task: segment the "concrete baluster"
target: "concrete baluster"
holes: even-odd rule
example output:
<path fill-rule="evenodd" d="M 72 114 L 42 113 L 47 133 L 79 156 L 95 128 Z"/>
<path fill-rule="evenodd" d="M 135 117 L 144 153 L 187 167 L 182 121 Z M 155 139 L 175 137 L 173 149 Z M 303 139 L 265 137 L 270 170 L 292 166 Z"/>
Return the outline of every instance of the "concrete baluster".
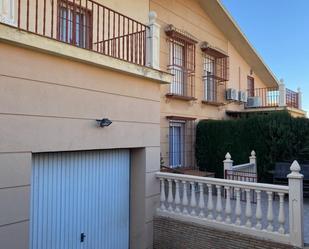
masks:
<path fill-rule="evenodd" d="M 196 216 L 196 210 L 195 212 L 196 204 L 196 199 L 195 188 L 195 184 L 194 182 L 190 182 L 191 188 L 191 198 L 190 202 L 191 210 L 190 214 L 193 216 Z"/>
<path fill-rule="evenodd" d="M 175 184 L 175 211 L 176 213 L 180 213 L 180 199 L 179 186 L 179 182 L 178 180 L 174 180 Z"/>
<path fill-rule="evenodd" d="M 199 199 L 199 206 L 200 210 L 199 215 L 200 218 L 204 218 L 205 216 L 204 210 L 205 206 L 204 195 L 204 188 L 203 183 L 199 183 L 199 192 L 200 190 Z"/>
<path fill-rule="evenodd" d="M 279 210 L 278 221 L 280 225 L 279 226 L 278 232 L 281 234 L 284 234 L 285 232 L 284 226 L 285 222 L 284 205 L 284 193 L 278 193 L 279 197 Z"/>
<path fill-rule="evenodd" d="M 182 213 L 185 215 L 189 214 L 188 213 L 187 207 L 188 205 L 187 187 L 187 185 L 186 181 L 182 181 L 183 185 L 183 195 L 182 204 L 183 208 Z"/>
<path fill-rule="evenodd" d="M 220 185 L 216 185 L 217 193 L 217 198 L 216 209 L 217 215 L 216 220 L 218 221 L 222 221 L 222 204 L 221 191 L 221 187 Z"/>
<path fill-rule="evenodd" d="M 172 186 L 172 180 L 170 179 L 166 180 L 168 181 L 168 201 L 167 199 L 168 205 L 168 210 L 169 212 L 173 212 L 173 206 L 172 208 L 173 201 Z"/>
<path fill-rule="evenodd" d="M 246 226 L 250 228 L 251 228 L 252 224 L 251 222 L 252 212 L 251 201 L 250 196 L 251 198 L 250 193 L 250 189 L 245 189 L 246 193 L 246 207 L 245 211 L 246 219 Z"/>
<path fill-rule="evenodd" d="M 164 178 L 160 178 L 161 186 L 160 202 L 161 203 L 160 208 L 163 212 L 164 211 L 166 210 L 165 203 L 166 199 L 165 192 L 165 186 L 164 182 L 165 180 Z"/>
<path fill-rule="evenodd" d="M 209 219 L 213 219 L 213 213 L 212 215 L 213 209 L 213 203 L 212 190 L 212 186 L 211 184 L 207 184 L 208 190 L 208 202 L 207 204 L 208 214 L 207 218 Z"/>
<path fill-rule="evenodd" d="M 240 224 L 241 226 L 241 211 L 240 196 L 240 188 L 235 188 L 236 196 L 236 211 L 235 209 L 236 219 L 235 224 L 239 226 Z"/>
<path fill-rule="evenodd" d="M 269 191 L 267 193 L 268 197 L 268 201 L 267 218 L 268 223 L 267 230 L 268 231 L 270 232 L 273 231 L 273 192 Z"/>
<path fill-rule="evenodd" d="M 255 190 L 255 191 L 257 195 L 256 200 L 257 198 L 256 213 L 256 218 L 257 222 L 255 227 L 257 230 L 261 230 L 262 228 L 261 219 L 262 221 L 262 217 L 261 200 L 261 191 L 259 190 Z"/>
<path fill-rule="evenodd" d="M 230 222 L 231 224 L 231 207 L 230 192 L 230 188 L 229 186 L 225 186 L 226 196 L 225 215 L 226 213 L 225 222 L 229 224 Z"/>

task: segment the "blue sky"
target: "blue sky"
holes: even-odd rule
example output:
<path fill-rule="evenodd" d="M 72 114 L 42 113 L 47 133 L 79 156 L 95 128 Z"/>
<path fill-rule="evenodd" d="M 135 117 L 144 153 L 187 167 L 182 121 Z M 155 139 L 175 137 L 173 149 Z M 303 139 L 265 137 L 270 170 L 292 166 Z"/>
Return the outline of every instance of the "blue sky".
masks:
<path fill-rule="evenodd" d="M 247 37 L 252 44 L 278 79 L 283 78 L 288 88 L 295 91 L 299 86 L 303 94 L 302 100 L 304 109 L 309 112 L 309 0 L 220 0 L 231 14 Z"/>

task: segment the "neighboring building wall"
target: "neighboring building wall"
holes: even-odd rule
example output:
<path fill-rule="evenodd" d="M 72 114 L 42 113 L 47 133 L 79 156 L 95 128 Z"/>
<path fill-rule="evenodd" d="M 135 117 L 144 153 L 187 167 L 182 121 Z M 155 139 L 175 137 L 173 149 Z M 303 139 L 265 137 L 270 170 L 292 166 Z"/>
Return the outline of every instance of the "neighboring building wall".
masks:
<path fill-rule="evenodd" d="M 159 185 L 153 173 L 159 170 L 160 132 L 159 118 L 160 104 L 160 84 L 150 80 L 86 64 L 1 42 L 0 47 L 0 188 L 0 234 L 1 248 L 20 249 L 28 249 L 29 224 L 31 161 L 32 152 L 67 151 L 124 148 L 130 148 L 132 159 L 131 175 L 132 179 L 131 214 L 131 248 L 152 248 L 152 216 L 158 201 Z M 112 125 L 106 128 L 98 128 L 95 120 L 106 117 L 113 121 Z M 70 45 L 59 43 L 59 49 L 68 49 Z"/>
<path fill-rule="evenodd" d="M 256 248 L 261 249 L 271 249 L 275 248 L 280 249 L 291 249 L 295 247 L 263 240 L 250 236 L 233 232 L 228 232 L 215 229 L 209 227 L 201 226 L 196 224 L 183 222 L 168 218 L 156 217 L 154 220 L 154 249 L 186 249 L 190 248 L 199 249 L 223 249 L 221 248 L 238 249 Z"/>
<path fill-rule="evenodd" d="M 192 1 L 186 0 L 150 0 L 150 9 L 156 12 L 158 16 L 158 22 L 161 26 L 161 40 L 160 63 L 161 69 L 166 69 L 169 62 L 169 48 L 164 29 L 168 24 L 173 24 L 176 28 L 184 30 L 188 32 L 196 38 L 199 42 L 196 46 L 196 57 L 195 61 L 196 65 L 195 76 L 195 96 L 198 100 L 190 101 L 186 101 L 173 99 L 169 99 L 165 96 L 169 91 L 169 85 L 161 85 L 161 153 L 165 165 L 169 165 L 169 120 L 165 117 L 170 116 L 179 116 L 196 118 L 196 122 L 202 119 L 223 119 L 227 118 L 225 112 L 227 109 L 236 111 L 243 110 L 244 104 L 232 103 L 221 106 L 214 106 L 201 103 L 204 98 L 203 71 L 203 53 L 200 48 L 201 42 L 206 41 L 228 54 L 230 62 L 230 70 L 229 68 L 230 80 L 226 83 L 226 88 L 232 87 L 238 90 L 247 90 L 247 77 L 250 73 L 250 67 L 216 26 L 205 13 L 199 4 L 197 0 Z M 251 76 L 255 78 L 255 83 L 256 87 L 266 87 L 256 74 L 253 73 Z"/>

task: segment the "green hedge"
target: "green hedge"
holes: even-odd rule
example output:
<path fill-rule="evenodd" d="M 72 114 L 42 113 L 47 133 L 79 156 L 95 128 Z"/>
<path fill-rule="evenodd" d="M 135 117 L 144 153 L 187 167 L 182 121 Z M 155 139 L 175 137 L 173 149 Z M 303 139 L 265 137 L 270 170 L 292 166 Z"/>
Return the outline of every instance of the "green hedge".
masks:
<path fill-rule="evenodd" d="M 222 120 L 218 121 L 212 120 L 208 120 L 200 121 L 197 126 L 196 141 L 196 146 L 195 150 L 197 163 L 200 169 L 215 172 L 217 177 L 223 177 L 223 161 L 226 153 L 230 152 L 235 165 L 248 162 L 248 158 L 252 150 L 256 151 L 257 156 L 258 172 L 261 181 L 265 181 L 267 177 L 267 173 L 273 169 L 276 161 L 290 161 L 296 159 L 302 162 L 303 161 L 309 160 L 309 120 L 305 118 L 292 118 L 286 111 L 274 112 L 261 115 L 256 114 L 248 117 L 235 120 Z"/>

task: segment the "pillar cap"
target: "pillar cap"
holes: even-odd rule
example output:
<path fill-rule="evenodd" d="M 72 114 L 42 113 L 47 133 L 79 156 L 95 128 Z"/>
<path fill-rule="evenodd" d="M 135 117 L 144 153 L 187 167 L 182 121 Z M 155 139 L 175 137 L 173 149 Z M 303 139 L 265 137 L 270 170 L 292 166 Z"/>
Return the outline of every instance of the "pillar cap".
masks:
<path fill-rule="evenodd" d="M 149 21 L 150 24 L 154 24 L 156 22 L 157 14 L 155 11 L 150 11 L 148 15 Z"/>
<path fill-rule="evenodd" d="M 299 173 L 301 169 L 300 165 L 299 164 L 296 160 L 294 160 L 290 168 L 291 172 L 287 177 L 290 178 L 303 178 L 303 175 Z"/>

